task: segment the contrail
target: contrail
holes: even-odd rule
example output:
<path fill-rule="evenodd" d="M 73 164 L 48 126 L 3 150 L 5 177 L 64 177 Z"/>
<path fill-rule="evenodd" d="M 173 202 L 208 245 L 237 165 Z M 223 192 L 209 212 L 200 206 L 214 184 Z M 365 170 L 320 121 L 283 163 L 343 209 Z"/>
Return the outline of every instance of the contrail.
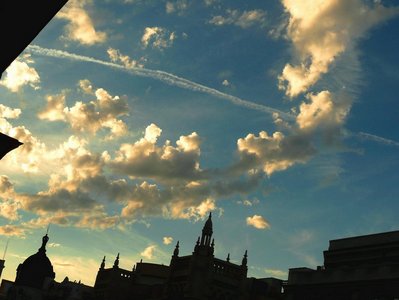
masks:
<path fill-rule="evenodd" d="M 266 106 L 258 104 L 224 93 L 220 91 L 172 74 L 165 71 L 134 67 L 130 68 L 114 63 L 105 61 L 90 57 L 67 52 L 61 50 L 44 48 L 36 45 L 30 45 L 25 49 L 31 52 L 40 55 L 58 58 L 64 58 L 76 61 L 89 62 L 106 66 L 126 72 L 133 75 L 155 79 L 170 85 L 193 91 L 205 93 L 215 97 L 229 101 L 233 104 L 255 110 L 272 114 L 276 113 L 284 119 L 287 120 L 295 120 L 294 116 L 288 113 Z"/>
<path fill-rule="evenodd" d="M 371 134 L 363 132 L 360 132 L 356 135 L 363 139 L 371 140 L 372 141 L 382 143 L 386 145 L 399 147 L 399 142 Z"/>

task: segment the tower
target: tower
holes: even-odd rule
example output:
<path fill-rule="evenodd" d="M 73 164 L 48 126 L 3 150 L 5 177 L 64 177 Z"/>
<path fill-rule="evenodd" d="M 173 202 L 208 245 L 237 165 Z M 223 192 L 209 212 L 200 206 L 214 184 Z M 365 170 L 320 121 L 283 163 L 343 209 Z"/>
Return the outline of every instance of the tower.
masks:
<path fill-rule="evenodd" d="M 212 214 L 210 213 L 208 218 L 203 227 L 202 232 L 201 239 L 199 236 L 196 243 L 193 254 L 196 255 L 213 256 L 214 250 L 214 239 L 212 239 L 213 230 L 212 219 Z"/>

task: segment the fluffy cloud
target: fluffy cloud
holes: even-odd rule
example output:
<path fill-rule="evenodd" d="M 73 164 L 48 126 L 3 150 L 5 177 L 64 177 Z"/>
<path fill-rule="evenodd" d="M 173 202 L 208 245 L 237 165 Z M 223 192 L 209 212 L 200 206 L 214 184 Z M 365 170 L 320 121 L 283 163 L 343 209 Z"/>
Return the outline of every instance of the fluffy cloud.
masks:
<path fill-rule="evenodd" d="M 122 144 L 118 152 L 116 157 L 111 164 L 112 168 L 116 171 L 121 172 L 135 178 L 144 177 L 152 178 L 164 181 L 178 180 L 190 180 L 197 179 L 201 171 L 199 165 L 200 147 L 199 149 L 200 140 L 198 135 L 194 132 L 187 136 L 181 136 L 176 143 L 176 147 L 172 146 L 170 141 L 166 141 L 164 145 L 159 148 L 156 144 L 157 140 L 161 133 L 161 129 L 153 123 L 146 128 L 145 136 L 138 141 L 132 144 Z"/>
<path fill-rule="evenodd" d="M 301 130 L 310 130 L 321 127 L 326 128 L 333 128 L 342 125 L 349 111 L 350 107 L 351 101 L 344 101 L 338 102 L 336 98 L 334 102 L 333 95 L 328 91 L 323 91 L 317 94 L 307 94 L 306 98 L 311 102 L 307 103 L 303 102 L 300 106 L 296 120 L 298 125 Z"/>
<path fill-rule="evenodd" d="M 57 17 L 62 19 L 66 19 L 69 23 L 66 27 L 66 38 L 80 43 L 89 46 L 97 43 L 101 43 L 105 41 L 107 37 L 105 32 L 96 31 L 92 19 L 84 8 L 88 1 L 75 0 L 71 0 L 66 4 L 56 16 Z"/>
<path fill-rule="evenodd" d="M 10 136 L 18 140 L 24 144 L 22 145 L 7 155 L 2 161 L 2 167 L 9 172 L 14 172 L 21 168 L 24 172 L 37 172 L 39 163 L 46 150 L 45 144 L 35 137 L 34 137 L 30 131 L 23 126 L 14 127 L 6 118 L 17 118 L 20 113 L 20 109 L 13 109 L 2 105 L 0 108 L 0 131 L 5 134 Z"/>
<path fill-rule="evenodd" d="M 289 21 L 287 29 L 287 36 L 292 42 L 299 61 L 297 65 L 286 64 L 279 78 L 279 88 L 286 90 L 286 94 L 292 98 L 306 91 L 319 80 L 322 75 L 328 72 L 330 66 L 344 51 L 352 49 L 356 41 L 363 36 L 370 28 L 399 14 L 399 7 L 389 8 L 376 1 L 370 6 L 361 0 L 306 0 L 302 1 L 288 0 L 281 0 L 289 17 Z"/>
<path fill-rule="evenodd" d="M 165 236 L 167 237 L 163 237 L 163 244 L 168 245 L 172 243 L 173 242 L 173 238 L 169 236 Z"/>
<path fill-rule="evenodd" d="M 112 48 L 108 48 L 107 52 L 111 61 L 115 63 L 120 63 L 127 68 L 143 68 L 144 66 L 142 63 L 136 60 L 131 59 L 128 55 L 125 55 L 121 54 L 119 50 Z"/>
<path fill-rule="evenodd" d="M 27 65 L 34 62 L 31 60 L 29 55 L 25 55 L 13 61 L 7 69 L 6 68 L 4 79 L 0 80 L 0 85 L 4 86 L 14 93 L 20 91 L 23 86 L 28 85 L 35 89 L 39 89 L 40 77 L 37 72 L 34 68 Z"/>
<path fill-rule="evenodd" d="M 276 132 L 269 136 L 266 131 L 261 131 L 258 136 L 249 133 L 245 138 L 240 138 L 237 142 L 238 149 L 241 159 L 239 163 L 236 167 L 242 170 L 250 170 L 259 166 L 261 166 L 263 171 L 269 176 L 275 172 L 284 170 L 297 163 L 305 163 L 315 152 L 315 150 L 311 144 L 310 138 L 305 135 L 294 134 L 287 136 L 280 132 Z"/>
<path fill-rule="evenodd" d="M 228 9 L 226 12 L 226 16 L 214 16 L 208 23 L 218 26 L 233 24 L 242 28 L 248 28 L 254 25 L 258 24 L 262 26 L 265 24 L 266 18 L 266 12 L 258 9 L 256 10 L 245 11 L 241 13 L 240 11 Z"/>
<path fill-rule="evenodd" d="M 153 48 L 161 49 L 159 50 L 166 48 L 171 47 L 173 43 L 176 38 L 176 36 L 175 32 L 169 32 L 167 29 L 159 27 L 146 27 L 144 31 L 143 35 L 141 39 L 142 45 L 145 47 L 149 47 L 150 43 Z"/>
<path fill-rule="evenodd" d="M 258 215 L 255 214 L 254 216 L 246 218 L 246 222 L 248 226 L 252 226 L 258 229 L 266 229 L 270 228 L 270 225 L 262 216 Z"/>
<path fill-rule="evenodd" d="M 147 247 L 139 254 L 145 258 L 150 260 L 154 258 L 154 253 L 157 247 L 156 245 L 151 245 Z"/>
<path fill-rule="evenodd" d="M 84 93 L 93 95 L 94 94 L 93 87 L 91 83 L 88 79 L 83 79 L 79 81 L 78 85 L 79 87 Z"/>
<path fill-rule="evenodd" d="M 68 122 L 73 129 L 78 132 L 83 132 L 87 131 L 93 134 L 97 133 L 101 129 L 106 128 L 110 130 L 112 134 L 108 137 L 121 136 L 127 133 L 127 125 L 118 117 L 128 115 L 129 109 L 125 97 L 111 96 L 105 89 L 99 88 L 94 92 L 96 99 L 86 103 L 78 101 L 71 107 L 65 106 L 65 94 L 53 95 L 47 96 L 47 105 L 38 115 L 39 119 L 51 121 L 61 121 Z M 80 82 L 84 91 L 88 93 L 88 81 Z"/>

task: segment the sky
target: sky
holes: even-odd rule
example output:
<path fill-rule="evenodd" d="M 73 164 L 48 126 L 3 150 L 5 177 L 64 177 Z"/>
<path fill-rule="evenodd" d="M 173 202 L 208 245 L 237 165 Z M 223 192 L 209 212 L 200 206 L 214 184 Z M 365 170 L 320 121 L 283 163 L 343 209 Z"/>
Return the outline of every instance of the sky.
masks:
<path fill-rule="evenodd" d="M 223 259 L 230 253 L 231 262 L 239 264 L 248 249 L 248 277 L 286 279 L 290 267 L 315 267 L 323 264 L 323 253 L 331 239 L 398 230 L 399 160 L 398 104 L 399 60 L 399 7 L 394 0 L 276 0 L 272 1 L 238 0 L 70 0 L 3 74 L 0 83 L 0 131 L 25 143 L 0 160 L 0 254 L 5 250 L 6 267 L 2 277 L 14 281 L 17 265 L 40 248 L 42 236 L 49 230 L 48 254 L 59 282 L 66 277 L 92 286 L 102 259 L 106 255 L 106 267 L 111 267 L 116 256 L 120 252 L 120 267 L 129 270 L 139 261 L 168 264 L 178 240 L 181 255 L 190 255 L 207 217 L 212 212 L 216 257 Z"/>

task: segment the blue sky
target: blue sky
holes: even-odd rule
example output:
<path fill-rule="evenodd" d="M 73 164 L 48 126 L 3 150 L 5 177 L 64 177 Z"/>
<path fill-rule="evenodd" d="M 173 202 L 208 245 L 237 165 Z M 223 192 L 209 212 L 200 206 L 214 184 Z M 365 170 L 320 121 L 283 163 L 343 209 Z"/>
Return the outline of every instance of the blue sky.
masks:
<path fill-rule="evenodd" d="M 240 262 L 246 249 L 249 254 L 249 276 L 286 278 L 289 267 L 315 267 L 323 264 L 322 251 L 328 249 L 328 239 L 397 230 L 399 148 L 397 86 L 399 72 L 398 49 L 399 8 L 394 1 L 332 0 L 282 1 L 158 0 L 70 1 L 7 70 L 0 81 L 0 130 L 25 143 L 2 159 L 0 166 L 0 249 L 9 242 L 3 278 L 14 280 L 17 265 L 40 247 L 41 238 L 50 224 L 48 253 L 59 281 L 66 277 L 93 285 L 97 269 L 104 254 L 110 267 L 117 253 L 121 255 L 120 266 L 130 270 L 138 260 L 168 264 L 175 244 L 179 240 L 182 254 L 190 254 L 209 212 L 213 213 L 216 256 L 223 259 L 229 253 L 233 262 Z"/>

